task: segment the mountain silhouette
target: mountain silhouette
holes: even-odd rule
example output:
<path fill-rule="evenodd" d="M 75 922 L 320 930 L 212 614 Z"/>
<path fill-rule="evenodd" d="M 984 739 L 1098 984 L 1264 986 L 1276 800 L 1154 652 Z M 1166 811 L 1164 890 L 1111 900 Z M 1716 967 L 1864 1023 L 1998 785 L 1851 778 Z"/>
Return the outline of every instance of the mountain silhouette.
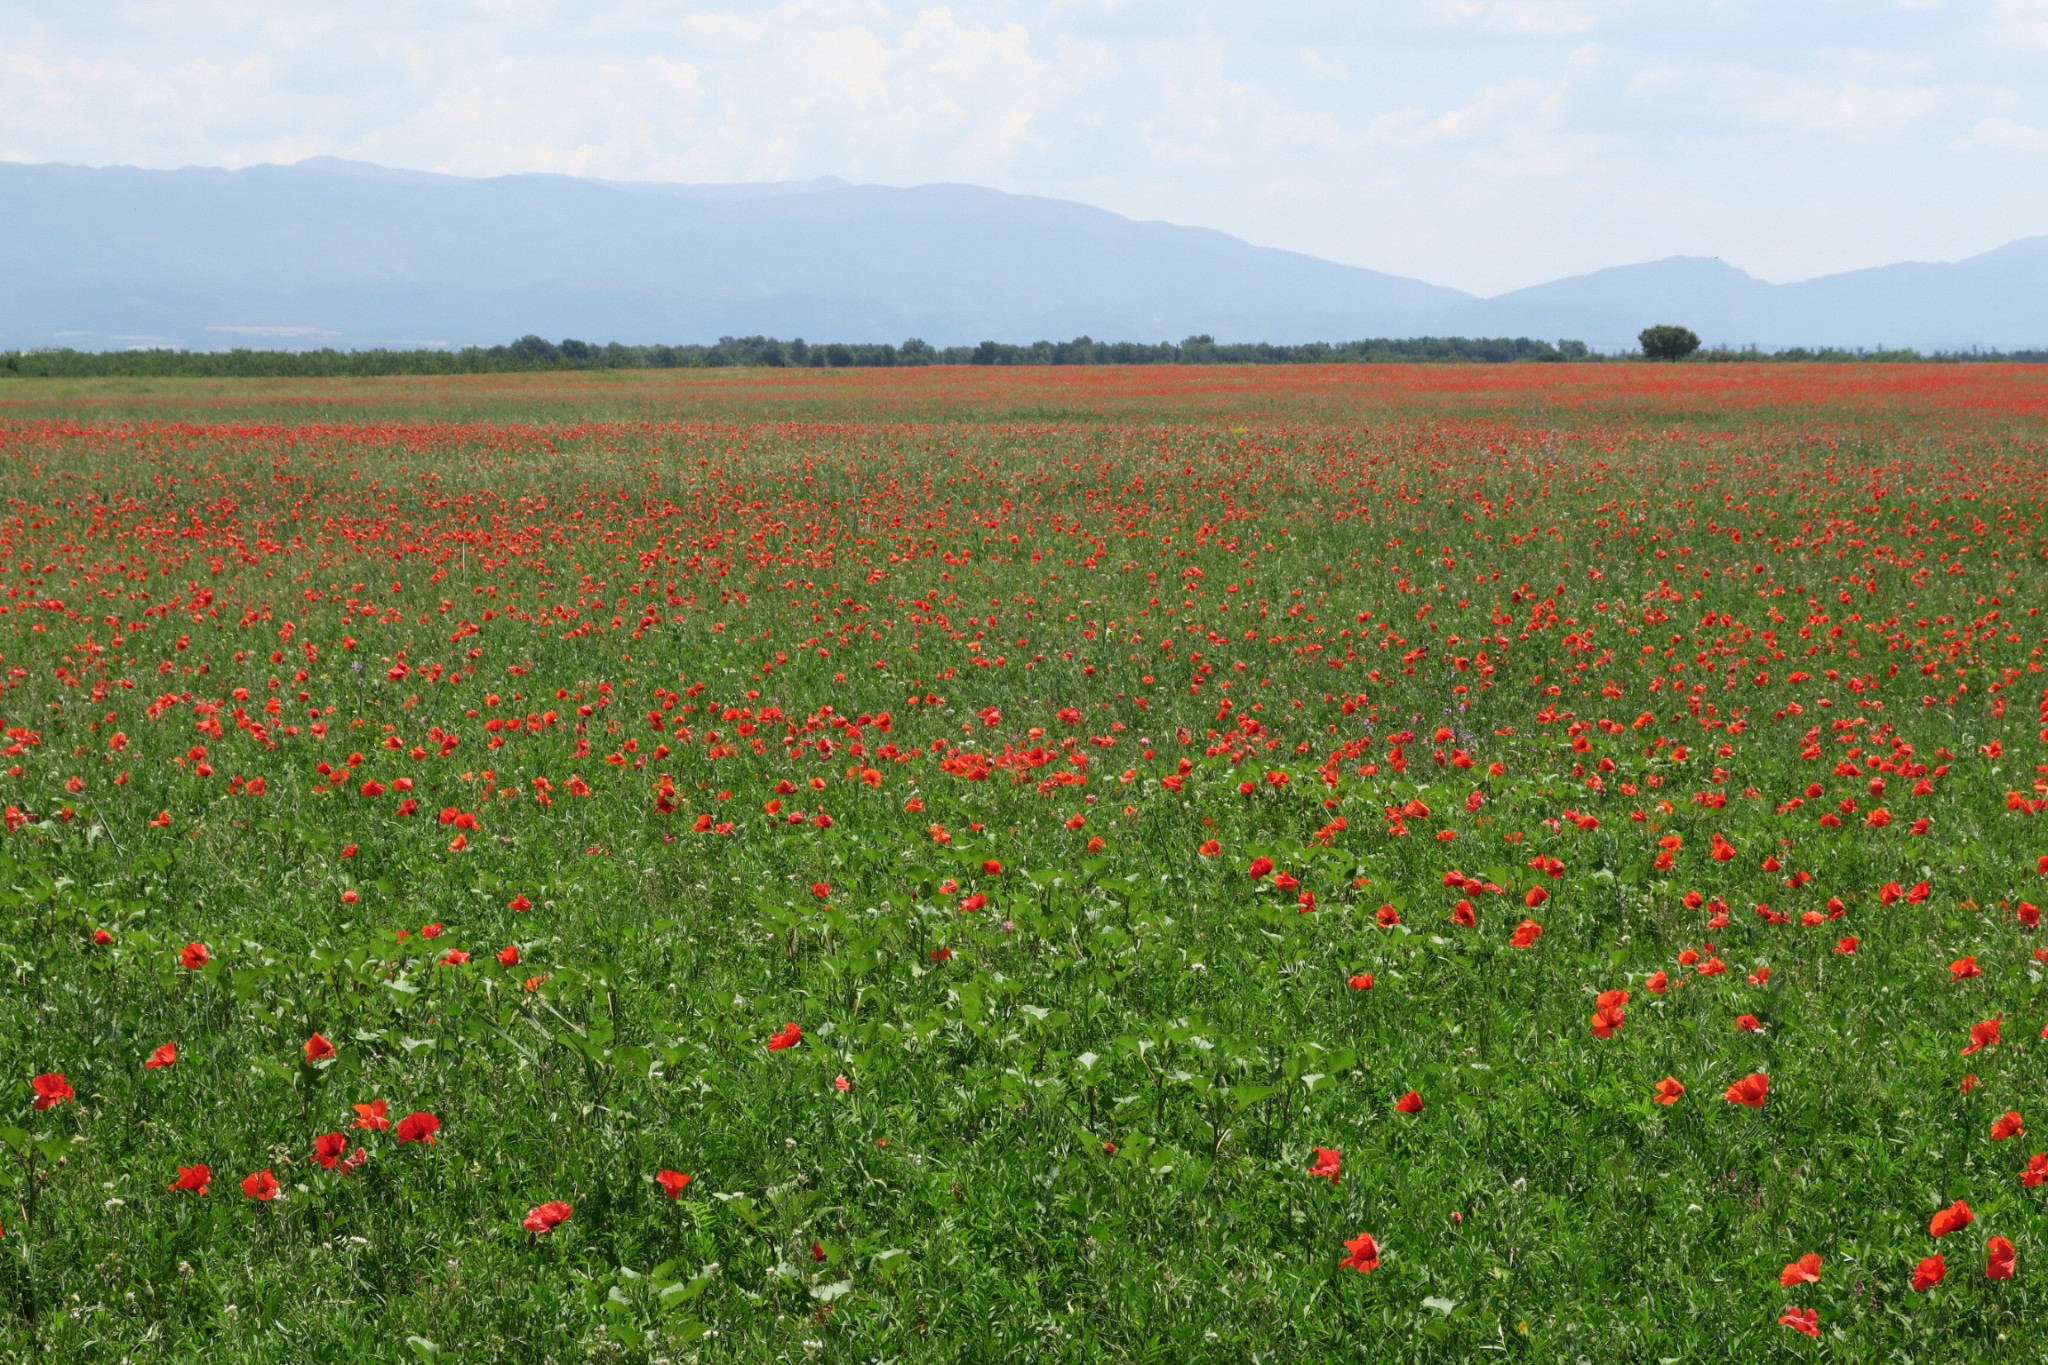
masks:
<path fill-rule="evenodd" d="M 1683 258 L 1607 269 L 1490 298 L 1241 241 L 1217 231 L 1130 219 L 1077 203 L 948 183 L 895 189 L 827 179 L 754 185 L 644 185 L 541 174 L 476 179 L 392 169 L 322 157 L 287 166 L 169 171 L 0 163 L 0 347 L 441 346 L 500 342 L 525 333 L 633 343 L 686 343 L 757 334 L 853 341 L 923 339 L 936 345 L 1070 338 L 1297 342 L 1428 335 L 1568 337 L 1619 349 L 1650 323 L 1683 323 L 1713 344 L 1965 347 L 2048 345 L 2048 237 L 2032 238 L 1953 264 L 1900 264 L 1774 286 L 1715 259 Z"/>

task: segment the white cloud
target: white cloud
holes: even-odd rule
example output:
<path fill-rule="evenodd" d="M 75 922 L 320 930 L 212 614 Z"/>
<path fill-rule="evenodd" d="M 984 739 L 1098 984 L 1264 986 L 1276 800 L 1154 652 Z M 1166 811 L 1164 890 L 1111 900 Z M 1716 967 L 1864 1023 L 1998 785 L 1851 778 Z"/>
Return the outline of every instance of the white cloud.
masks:
<path fill-rule="evenodd" d="M 2019 42 L 2038 47 L 2048 47 L 2048 0 L 1999 0 L 1991 6 L 1990 25 L 1995 38 L 2000 41 Z"/>
<path fill-rule="evenodd" d="M 2002 117 L 1983 119 L 1972 131 L 1971 141 L 1988 147 L 2009 148 L 2048 152 L 2048 130 L 2027 126 Z"/>
<path fill-rule="evenodd" d="M 1733 81 L 1728 100 L 1732 113 L 1738 109 L 1753 119 L 1795 133 L 1813 132 L 1864 137 L 1892 136 L 1936 111 L 1942 92 L 1931 86 L 1874 86 L 1853 82 L 1749 78 Z"/>
<path fill-rule="evenodd" d="M 1549 36 L 1587 33 L 1599 26 L 1597 6 L 1577 0 L 1435 0 L 1431 7 L 1440 21 L 1476 25 L 1483 28 L 1518 34 Z"/>

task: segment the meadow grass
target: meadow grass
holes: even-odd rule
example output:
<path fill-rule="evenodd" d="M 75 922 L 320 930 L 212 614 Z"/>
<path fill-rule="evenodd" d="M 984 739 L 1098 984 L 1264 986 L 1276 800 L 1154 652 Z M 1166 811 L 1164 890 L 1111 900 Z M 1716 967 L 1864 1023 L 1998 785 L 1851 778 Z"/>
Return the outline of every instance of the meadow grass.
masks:
<path fill-rule="evenodd" d="M 2048 381 L 2017 367 L 1731 367 L 1354 372 L 627 376 L 305 384 L 15 382 L 0 389 L 6 833 L 0 833 L 0 1351 L 20 1360 L 1474 1360 L 2039 1359 L 2044 1190 L 2025 1183 L 2044 1068 L 2048 693 L 2042 675 Z M 1929 1219 L 1961 1199 L 1975 1221 L 1936 1239 Z M 2011 1278 L 1986 1277 L 1996 1237 L 2016 1249 Z M 1723 1096 L 1748 1076 L 1769 1080 L 1759 1107 Z"/>

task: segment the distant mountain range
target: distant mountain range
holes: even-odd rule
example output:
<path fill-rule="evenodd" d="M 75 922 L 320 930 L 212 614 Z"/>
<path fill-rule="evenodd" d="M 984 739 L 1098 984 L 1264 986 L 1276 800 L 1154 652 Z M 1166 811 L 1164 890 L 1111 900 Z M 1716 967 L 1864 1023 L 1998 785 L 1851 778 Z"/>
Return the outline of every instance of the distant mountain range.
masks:
<path fill-rule="evenodd" d="M 526 333 L 600 341 L 685 343 L 756 334 L 854 342 L 921 338 L 935 345 L 1070 338 L 1297 342 L 1428 335 L 1570 337 L 1603 349 L 1627 348 L 1644 325 L 1687 324 L 1713 345 L 2006 348 L 2048 346 L 2048 235 L 1955 263 L 1905 263 L 1774 286 L 1716 259 L 1679 257 L 1568 278 L 1490 298 L 1247 243 L 1219 232 L 1130 219 L 1075 203 L 952 184 L 890 189 L 829 179 L 757 185 L 634 184 L 535 174 L 473 180 L 318 158 L 288 166 L 164 171 L 0 163 L 0 347 L 416 346 L 502 342 Z"/>

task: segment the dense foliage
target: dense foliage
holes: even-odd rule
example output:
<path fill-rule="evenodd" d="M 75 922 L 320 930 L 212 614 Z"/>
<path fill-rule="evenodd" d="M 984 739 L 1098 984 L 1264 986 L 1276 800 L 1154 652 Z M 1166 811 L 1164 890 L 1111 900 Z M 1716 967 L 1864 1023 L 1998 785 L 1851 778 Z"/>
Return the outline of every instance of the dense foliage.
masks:
<path fill-rule="evenodd" d="M 1661 324 L 1645 328 L 1639 335 L 1639 345 L 1644 358 L 1655 361 L 1676 361 L 1684 359 L 1700 349 L 1702 340 L 1690 329 L 1679 325 Z"/>
<path fill-rule="evenodd" d="M 358 414 L 338 421 L 295 389 L 153 391 L 154 417 L 90 406 L 1 423 L 0 962 L 0 1348 L 30 1360 L 1395 1359 L 2032 1359 L 2048 1245 L 2038 1106 L 2047 1049 L 2048 760 L 2048 375 L 2003 369 L 1531 367 L 1504 388 L 1421 369 L 1286 385 L 1275 372 L 884 377 L 829 391 L 800 376 L 663 381 L 634 420 L 538 417 L 589 393 L 481 386 L 317 391 Z M 361 415 L 461 394 L 490 420 Z"/>
<path fill-rule="evenodd" d="M 725 338 L 711 345 L 597 345 L 569 339 L 556 343 L 530 335 L 508 345 L 446 349 L 277 349 L 80 351 L 66 348 L 0 352 L 0 377 L 79 378 L 137 377 L 293 378 L 754 367 L 827 369 L 943 366 L 1282 365 L 1611 361 L 1576 341 L 1549 342 L 1524 338 L 1429 337 L 1289 345 L 1217 342 L 1203 335 L 1177 343 L 1105 342 L 1083 337 L 1063 342 L 997 343 L 937 348 L 915 339 L 903 343 L 812 343 L 763 337 Z M 1930 357 L 1908 349 L 1871 353 L 1829 348 L 1765 352 L 1719 348 L 1701 352 L 1694 348 L 1658 359 L 1692 358 L 1704 361 L 2048 361 L 2048 352 L 1946 354 Z"/>

